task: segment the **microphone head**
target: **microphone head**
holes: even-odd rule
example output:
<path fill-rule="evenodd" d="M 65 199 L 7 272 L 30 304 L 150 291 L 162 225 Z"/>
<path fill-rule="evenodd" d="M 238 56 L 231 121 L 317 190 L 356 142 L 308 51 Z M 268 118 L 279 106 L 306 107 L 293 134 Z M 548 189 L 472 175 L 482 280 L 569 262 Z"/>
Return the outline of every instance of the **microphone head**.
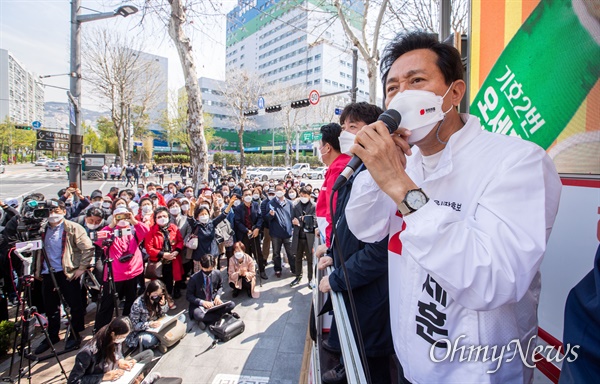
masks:
<path fill-rule="evenodd" d="M 391 134 L 397 130 L 401 121 L 401 114 L 397 110 L 389 109 L 379 116 L 378 120 L 382 121 L 387 127 L 390 133 Z"/>

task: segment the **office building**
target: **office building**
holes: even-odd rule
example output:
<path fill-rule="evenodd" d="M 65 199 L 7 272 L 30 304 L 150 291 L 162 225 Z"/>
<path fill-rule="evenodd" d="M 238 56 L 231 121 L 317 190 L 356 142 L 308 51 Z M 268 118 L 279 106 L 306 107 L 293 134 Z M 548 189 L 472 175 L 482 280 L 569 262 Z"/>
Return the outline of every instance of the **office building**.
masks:
<path fill-rule="evenodd" d="M 30 72 L 8 51 L 4 49 L 0 49 L 0 120 L 3 121 L 8 117 L 16 124 L 29 125 L 35 121 L 40 121 L 43 125 L 44 111 L 44 89 L 38 82 L 38 76 Z"/>

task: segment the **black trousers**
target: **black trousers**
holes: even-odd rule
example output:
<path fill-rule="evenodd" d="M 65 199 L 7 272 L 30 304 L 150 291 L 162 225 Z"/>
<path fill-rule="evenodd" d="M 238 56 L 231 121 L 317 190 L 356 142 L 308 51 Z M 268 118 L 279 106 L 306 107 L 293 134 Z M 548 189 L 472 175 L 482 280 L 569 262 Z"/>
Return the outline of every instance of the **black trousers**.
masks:
<path fill-rule="evenodd" d="M 66 302 L 70 308 L 73 330 L 78 333 L 85 329 L 84 322 L 84 310 L 81 297 L 82 293 L 79 279 L 68 281 L 63 272 L 56 272 L 55 275 L 58 287 Z M 51 276 L 48 274 L 43 274 L 42 287 L 42 292 L 46 313 L 48 320 L 48 333 L 52 340 L 58 339 L 60 327 L 60 310 L 61 302 L 58 294 L 55 289 Z"/>
<path fill-rule="evenodd" d="M 223 314 L 231 312 L 235 307 L 235 302 L 230 302 L 225 306 L 218 310 L 207 313 L 205 308 L 201 307 L 194 309 L 192 313 L 193 317 L 196 321 L 201 321 L 207 324 L 212 324 L 219 320 Z"/>
<path fill-rule="evenodd" d="M 96 314 L 94 328 L 94 334 L 105 325 L 109 324 L 113 317 L 114 313 L 114 296 L 110 291 L 109 282 L 104 282 L 102 288 L 102 293 L 99 305 Z M 125 297 L 125 302 L 123 312 L 119 314 L 127 317 L 130 313 L 131 307 L 137 296 L 137 283 L 138 277 L 135 277 L 128 280 L 117 282 L 114 284 L 119 297 Z"/>
<path fill-rule="evenodd" d="M 174 281 L 173 280 L 173 267 L 172 263 L 168 263 L 168 264 L 163 263 L 163 267 L 162 272 L 163 276 L 160 280 L 164 283 L 168 293 L 171 295 L 173 294 Z"/>
<path fill-rule="evenodd" d="M 244 291 L 251 292 L 251 282 L 250 282 L 245 278 L 241 276 L 239 278 L 241 281 L 242 288 L 241 289 L 237 289 L 234 284 L 235 283 L 230 282 L 229 284 L 232 289 L 235 290 L 240 291 Z"/>
<path fill-rule="evenodd" d="M 261 246 L 259 237 L 253 238 L 249 238 L 247 234 L 245 234 L 242 239 L 242 243 L 243 243 L 246 249 L 246 253 L 252 256 L 258 263 L 259 267 L 259 271 L 262 272 L 265 270 L 265 263 L 262 256 Z"/>
<path fill-rule="evenodd" d="M 282 244 L 283 245 L 289 261 L 291 273 L 296 275 L 295 266 L 296 268 L 294 255 L 292 253 L 291 248 L 292 238 L 284 239 L 272 236 L 271 240 L 273 247 L 273 254 L 274 268 L 275 272 L 282 272 L 281 253 Z"/>
<path fill-rule="evenodd" d="M 298 239 L 298 243 L 297 252 L 295 256 L 295 268 L 296 276 L 302 276 L 302 264 L 303 258 L 305 255 L 307 262 L 307 276 L 309 280 L 312 280 L 313 274 L 313 266 L 312 247 L 309 245 L 306 237 Z"/>

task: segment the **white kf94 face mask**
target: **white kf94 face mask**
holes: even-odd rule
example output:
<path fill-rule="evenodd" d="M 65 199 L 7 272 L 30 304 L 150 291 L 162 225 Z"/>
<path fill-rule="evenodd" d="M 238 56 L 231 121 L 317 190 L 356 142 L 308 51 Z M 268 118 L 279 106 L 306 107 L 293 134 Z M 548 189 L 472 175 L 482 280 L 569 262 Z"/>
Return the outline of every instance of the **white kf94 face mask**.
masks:
<path fill-rule="evenodd" d="M 408 138 L 408 143 L 412 145 L 426 137 L 439 121 L 443 120 L 445 116 L 453 107 L 452 104 L 446 112 L 442 110 L 444 98 L 452 87 L 453 82 L 448 88 L 445 94 L 441 96 L 429 91 L 419 90 L 406 90 L 395 95 L 388 106 L 388 109 L 393 109 L 399 112 L 402 118 L 400 125 L 401 128 L 405 128 L 411 131 L 411 135 Z"/>

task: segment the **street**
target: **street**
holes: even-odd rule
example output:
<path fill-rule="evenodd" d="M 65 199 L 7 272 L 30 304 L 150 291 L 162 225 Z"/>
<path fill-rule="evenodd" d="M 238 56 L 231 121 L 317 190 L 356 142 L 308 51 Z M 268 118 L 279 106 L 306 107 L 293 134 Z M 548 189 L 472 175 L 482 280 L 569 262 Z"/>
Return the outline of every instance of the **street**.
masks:
<path fill-rule="evenodd" d="M 57 192 L 62 188 L 68 187 L 68 181 L 66 172 L 47 172 L 43 166 L 35 166 L 31 164 L 6 165 L 6 172 L 0 175 L 0 200 L 3 201 L 10 198 L 20 198 L 34 192 L 43 194 L 47 198 L 53 198 L 57 197 Z M 111 186 L 116 186 L 122 189 L 126 183 L 108 180 L 106 181 L 99 181 L 83 180 L 82 194 L 89 196 L 93 190 L 100 189 L 106 194 Z M 318 180 L 302 179 L 303 182 L 311 184 L 315 188 L 320 188 L 324 180 Z M 165 183 L 182 180 L 178 175 L 165 175 Z"/>

